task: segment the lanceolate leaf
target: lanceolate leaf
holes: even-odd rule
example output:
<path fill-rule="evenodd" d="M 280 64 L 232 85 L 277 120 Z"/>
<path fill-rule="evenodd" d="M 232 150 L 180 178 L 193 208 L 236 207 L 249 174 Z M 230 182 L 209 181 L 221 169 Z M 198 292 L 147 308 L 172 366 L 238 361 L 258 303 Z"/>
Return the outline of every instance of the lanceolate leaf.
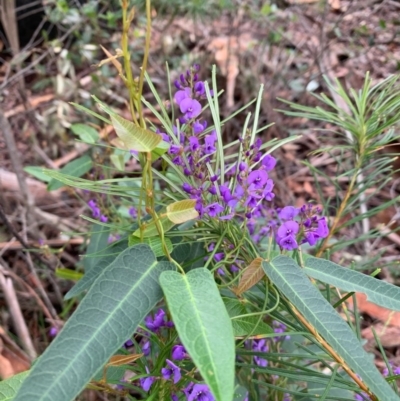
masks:
<path fill-rule="evenodd" d="M 82 140 L 88 143 L 93 144 L 99 139 L 99 135 L 97 131 L 97 130 L 90 126 L 83 124 L 78 124 L 80 123 L 71 125 L 71 129 L 73 133 L 79 137 Z"/>
<path fill-rule="evenodd" d="M 49 191 L 55 190 L 60 188 L 65 185 L 62 181 L 62 175 L 77 177 L 81 177 L 91 169 L 93 165 L 91 158 L 86 155 L 74 160 L 63 167 L 58 173 L 60 175 L 60 179 L 58 180 L 54 178 L 49 182 L 48 187 Z M 42 171 L 45 172 L 45 170 Z"/>
<path fill-rule="evenodd" d="M 130 121 L 125 119 L 112 111 L 109 107 L 99 101 L 98 102 L 99 106 L 110 115 L 111 121 L 117 135 L 124 143 L 125 149 L 129 150 L 133 150 L 141 152 L 150 152 L 157 148 L 159 144 L 162 140 L 161 136 L 153 132 L 139 126 Z"/>
<path fill-rule="evenodd" d="M 71 401 L 76 397 L 95 374 L 134 331 L 138 325 L 162 297 L 162 293 L 159 283 L 159 276 L 164 271 L 174 269 L 174 264 L 167 262 L 158 262 L 148 245 L 141 244 L 128 249 L 119 255 L 112 267 L 106 268 L 95 282 L 61 332 L 50 345 L 34 366 L 18 392 L 15 401 L 33 400 L 38 401 Z"/>
<path fill-rule="evenodd" d="M 116 260 L 117 256 L 128 247 L 127 241 L 122 240 L 120 242 L 113 244 L 102 252 L 101 259 L 96 262 L 94 266 L 90 267 L 83 277 L 64 297 L 65 300 L 67 300 L 78 295 L 82 292 L 90 288 L 90 287 L 101 273 L 101 272 L 107 268 L 111 269 L 114 264 L 111 267 L 111 264 Z"/>
<path fill-rule="evenodd" d="M 262 263 L 263 268 L 268 277 L 298 310 L 309 323 L 319 332 L 341 358 L 343 358 L 350 368 L 358 374 L 371 390 L 379 399 L 387 401 L 399 401 L 399 398 L 377 369 L 348 325 L 328 302 L 311 282 L 300 267 L 291 258 L 284 256 L 278 256 L 271 261 Z"/>
<path fill-rule="evenodd" d="M 10 401 L 14 400 L 14 398 L 21 385 L 27 376 L 29 372 L 28 370 L 27 372 L 23 372 L 3 381 L 0 381 L 0 400 L 3 401 Z"/>
<path fill-rule="evenodd" d="M 91 228 L 91 232 L 90 241 L 84 258 L 83 259 L 83 265 L 86 273 L 103 257 L 105 256 L 99 253 L 107 247 L 110 230 L 106 227 L 102 225 L 97 224 L 93 224 Z"/>
<path fill-rule="evenodd" d="M 185 275 L 175 272 L 163 272 L 159 279 L 180 338 L 201 374 L 213 393 L 217 401 L 232 401 L 234 389 L 234 368 L 235 352 L 234 337 L 231 322 L 212 275 L 206 268 L 196 268 Z"/>
<path fill-rule="evenodd" d="M 275 331 L 261 319 L 260 321 L 259 316 L 247 316 L 237 317 L 239 316 L 248 314 L 249 312 L 246 308 L 238 299 L 232 298 L 222 298 L 228 313 L 231 318 L 233 328 L 235 337 L 241 337 L 249 335 L 252 336 L 264 334 L 270 334 Z"/>
<path fill-rule="evenodd" d="M 175 224 L 180 224 L 188 221 L 198 217 L 198 213 L 195 208 L 196 203 L 196 199 L 188 199 L 186 200 L 178 201 L 171 204 L 167 206 L 167 215 L 170 220 Z"/>
<path fill-rule="evenodd" d="M 239 295 L 251 288 L 261 280 L 265 275 L 264 271 L 262 268 L 261 264 L 263 260 L 262 258 L 256 258 L 251 262 L 249 266 L 246 267 L 240 279 L 238 287 L 234 290 L 237 295 Z"/>
<path fill-rule="evenodd" d="M 353 292 L 361 292 L 367 295 L 368 300 L 376 304 L 393 310 L 400 311 L 400 288 L 384 281 L 379 280 L 375 278 L 359 272 L 342 267 L 330 261 L 309 256 L 305 261 L 305 265 L 304 269 L 305 273 L 313 278 L 339 288 L 345 291 Z"/>

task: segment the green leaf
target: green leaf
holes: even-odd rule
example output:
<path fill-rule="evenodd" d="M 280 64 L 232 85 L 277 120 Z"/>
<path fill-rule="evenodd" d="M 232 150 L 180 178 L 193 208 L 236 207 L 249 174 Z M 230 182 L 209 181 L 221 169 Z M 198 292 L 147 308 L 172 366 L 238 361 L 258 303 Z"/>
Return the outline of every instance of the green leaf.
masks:
<path fill-rule="evenodd" d="M 111 125 L 111 121 L 107 119 L 101 115 L 85 107 L 73 102 L 71 102 L 72 105 L 79 110 L 85 113 L 93 116 L 99 119 L 107 124 Z"/>
<path fill-rule="evenodd" d="M 64 297 L 65 300 L 67 300 L 78 295 L 82 292 L 90 288 L 100 274 L 107 268 L 112 268 L 111 264 L 116 261 L 117 256 L 126 249 L 128 245 L 126 241 L 120 241 L 111 245 L 104 250 L 105 251 L 98 255 L 102 256 L 100 260 L 96 258 L 95 263 L 85 266 L 85 260 L 84 258 L 85 274 L 83 277 Z"/>
<path fill-rule="evenodd" d="M 66 268 L 56 268 L 55 273 L 56 277 L 67 280 L 77 281 L 83 278 L 83 273 L 79 272 L 78 271 Z"/>
<path fill-rule="evenodd" d="M 92 159 L 86 155 L 74 160 L 63 167 L 59 172 L 63 174 L 75 177 L 80 177 L 86 173 L 92 168 L 93 164 Z M 64 186 L 64 185 L 61 181 L 56 179 L 52 179 L 48 185 L 48 190 L 50 191 L 58 189 Z"/>
<path fill-rule="evenodd" d="M 34 400 L 39 401 L 71 401 L 83 390 L 85 386 L 96 373 L 132 334 L 140 323 L 162 297 L 162 292 L 158 282 L 160 274 L 164 271 L 174 269 L 174 264 L 167 262 L 158 262 L 148 245 L 141 244 L 128 249 L 119 255 L 114 264 L 102 272 L 63 329 L 41 356 L 20 388 L 14 401 Z"/>
<path fill-rule="evenodd" d="M 149 238 L 144 238 L 144 243 L 145 243 L 150 246 L 156 257 L 160 257 L 165 255 L 164 254 L 161 238 L 159 237 L 151 237 Z M 132 235 L 129 238 L 129 246 L 136 245 L 140 243 L 141 243 L 140 238 Z M 167 247 L 169 253 L 171 253 L 173 249 L 172 241 L 168 238 L 164 238 L 164 241 Z"/>
<path fill-rule="evenodd" d="M 91 232 L 90 241 L 83 259 L 83 264 L 85 272 L 86 273 L 98 262 L 104 257 L 104 249 L 107 248 L 110 231 L 107 227 L 97 224 L 93 224 L 91 228 Z"/>
<path fill-rule="evenodd" d="M 197 268 L 184 275 L 176 272 L 163 272 L 160 277 L 160 283 L 166 297 L 173 320 L 182 342 L 201 374 L 213 393 L 217 401 L 232 401 L 234 388 L 234 370 L 235 350 L 234 337 L 231 322 L 212 275 L 207 269 Z"/>
<path fill-rule="evenodd" d="M 195 210 L 196 200 L 194 199 L 187 199 L 175 202 L 167 206 L 167 216 L 172 223 L 176 224 L 180 224 L 189 221 L 198 217 L 198 213 L 196 209 Z"/>
<path fill-rule="evenodd" d="M 246 308 L 238 299 L 232 298 L 222 298 L 228 313 L 231 318 L 233 328 L 235 337 L 243 337 L 249 335 L 253 336 L 254 335 L 271 334 L 275 332 L 269 325 L 262 321 L 262 319 L 259 323 L 259 316 L 245 316 L 237 318 L 236 317 L 241 315 L 245 315 L 249 313 Z"/>
<path fill-rule="evenodd" d="M 48 175 L 43 172 L 43 168 L 42 167 L 32 166 L 28 166 L 24 168 L 24 172 L 25 171 L 30 174 L 36 178 L 40 180 L 48 183 L 49 182 L 52 180 Z"/>
<path fill-rule="evenodd" d="M 152 161 L 154 161 L 161 157 L 164 153 L 165 154 L 170 147 L 170 144 L 164 141 L 161 141 L 153 151 L 152 149 Z"/>
<path fill-rule="evenodd" d="M 149 222 L 146 222 L 146 225 L 144 231 L 144 238 L 152 237 L 157 236 L 159 235 L 156 223 L 152 218 Z M 160 217 L 160 215 L 165 214 L 165 210 L 159 213 L 159 221 L 163 228 L 164 233 L 168 231 L 174 227 L 175 223 L 174 223 L 166 216 Z M 132 235 L 140 238 L 141 234 L 140 228 L 135 231 Z"/>
<path fill-rule="evenodd" d="M 349 367 L 358 374 L 371 390 L 381 399 L 387 401 L 399 401 L 399 398 L 377 369 L 348 325 L 311 282 L 300 267 L 291 258 L 284 256 L 278 256 L 270 262 L 263 261 L 263 268 L 268 277 L 298 310 L 303 316 L 319 333 L 326 340 L 339 356 L 343 358 Z"/>
<path fill-rule="evenodd" d="M 99 101 L 98 100 L 99 107 L 110 115 L 112 124 L 113 125 L 117 135 L 123 142 L 127 150 L 133 150 L 141 152 L 150 152 L 157 148 L 162 140 L 162 137 L 154 132 L 148 130 L 138 126 L 115 113 L 107 106 Z"/>
<path fill-rule="evenodd" d="M 91 144 L 95 144 L 98 141 L 99 137 L 97 130 L 90 126 L 85 124 L 74 124 L 70 127 L 72 131 L 75 135 L 76 135 L 83 141 Z"/>
<path fill-rule="evenodd" d="M 0 400 L 3 401 L 9 401 L 13 400 L 22 383 L 28 375 L 29 371 L 28 371 L 15 375 L 7 380 L 1 381 L 0 382 Z"/>
<path fill-rule="evenodd" d="M 352 292 L 361 292 L 366 294 L 369 301 L 392 310 L 400 311 L 400 288 L 384 281 L 379 280 L 375 278 L 359 272 L 345 268 L 330 261 L 309 256 L 305 260 L 304 272 L 311 277 L 339 288 L 345 291 Z"/>

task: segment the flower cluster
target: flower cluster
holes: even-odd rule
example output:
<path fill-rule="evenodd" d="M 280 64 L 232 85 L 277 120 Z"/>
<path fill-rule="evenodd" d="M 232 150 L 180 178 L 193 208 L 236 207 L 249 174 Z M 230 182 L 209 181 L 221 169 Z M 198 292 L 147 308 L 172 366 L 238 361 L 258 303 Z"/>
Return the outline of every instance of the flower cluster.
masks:
<path fill-rule="evenodd" d="M 326 217 L 321 216 L 322 210 L 318 207 L 314 208 L 312 204 L 304 205 L 300 208 L 296 208 L 292 206 L 287 206 L 278 211 L 278 217 L 283 222 L 276 231 L 276 241 L 281 248 L 288 250 L 292 250 L 298 248 L 298 242 L 300 239 L 301 243 L 307 243 L 312 246 L 320 239 L 328 237 L 329 231 Z"/>
<path fill-rule="evenodd" d="M 290 335 L 285 335 L 283 336 L 281 334 L 286 332 L 287 328 L 285 324 L 282 323 L 275 320 L 272 323 L 273 328 L 275 333 L 279 335 L 277 336 L 276 337 L 275 335 L 274 340 L 277 341 L 282 339 L 282 336 L 285 341 L 290 339 Z"/>
<path fill-rule="evenodd" d="M 266 353 L 270 350 L 267 344 L 265 339 L 261 339 L 259 340 L 253 340 L 253 344 L 252 347 L 253 351 L 258 352 Z M 265 359 L 258 356 L 254 356 L 254 363 L 259 366 L 263 367 L 267 367 L 269 362 Z"/>
<path fill-rule="evenodd" d="M 163 309 L 159 309 L 153 317 L 150 315 L 145 318 L 145 324 L 148 329 L 153 332 L 157 333 L 163 327 L 165 327 L 170 328 L 174 326 L 172 321 L 166 321 L 166 314 L 164 310 Z"/>
<path fill-rule="evenodd" d="M 188 401 L 213 401 L 215 400 L 210 390 L 206 384 L 196 383 L 189 380 L 190 376 L 183 378 L 181 367 L 177 365 L 182 361 L 190 358 L 183 345 L 177 343 L 172 347 L 170 358 L 165 358 L 165 365 L 158 374 L 150 370 L 148 366 L 145 366 L 146 376 L 139 378 L 139 386 L 146 392 L 150 391 L 154 383 L 158 380 L 163 380 L 171 383 L 171 400 L 176 401 L 180 400 L 178 396 L 179 392 L 183 393 Z M 167 334 L 162 329 L 169 329 L 173 327 L 173 323 L 167 320 L 166 312 L 161 308 L 152 315 L 147 316 L 144 322 L 147 329 L 158 336 L 162 337 Z M 150 353 L 150 342 L 145 330 L 140 330 L 140 334 L 143 335 L 142 343 L 140 351 L 147 357 Z M 134 345 L 133 341 L 129 339 L 123 344 L 124 348 L 128 349 Z M 122 381 L 118 388 L 123 388 Z"/>
<path fill-rule="evenodd" d="M 92 212 L 92 217 L 96 219 L 99 219 L 100 222 L 106 223 L 108 220 L 108 219 L 105 215 L 101 213 L 101 210 L 96 201 L 97 200 L 92 199 L 90 201 L 89 199 L 88 205 Z"/>
<path fill-rule="evenodd" d="M 166 133 L 158 133 L 170 144 L 169 153 L 174 164 L 181 167 L 184 174 L 188 179 L 181 187 L 191 198 L 196 200 L 196 209 L 201 219 L 206 216 L 223 220 L 229 220 L 235 217 L 245 222 L 250 233 L 257 243 L 265 236 L 274 236 L 281 249 L 292 250 L 306 242 L 313 246 L 320 238 L 325 238 L 329 234 L 326 217 L 321 216 L 321 210 L 308 205 L 298 208 L 287 206 L 281 209 L 275 209 L 272 204 L 275 197 L 273 180 L 269 177 L 269 172 L 276 167 L 276 158 L 262 152 L 262 140 L 253 138 L 250 132 L 246 132 L 239 140 L 240 145 L 239 160 L 225 165 L 223 174 L 215 164 L 214 155 L 216 153 L 218 140 L 216 131 L 207 129 L 207 122 L 201 119 L 202 108 L 201 100 L 205 98 L 205 83 L 198 79 L 199 66 L 195 65 L 173 83 L 177 89 L 174 99 L 181 113 L 179 120 L 181 127 L 173 127 L 175 137 L 173 141 Z M 224 274 L 221 268 L 218 273 Z"/>

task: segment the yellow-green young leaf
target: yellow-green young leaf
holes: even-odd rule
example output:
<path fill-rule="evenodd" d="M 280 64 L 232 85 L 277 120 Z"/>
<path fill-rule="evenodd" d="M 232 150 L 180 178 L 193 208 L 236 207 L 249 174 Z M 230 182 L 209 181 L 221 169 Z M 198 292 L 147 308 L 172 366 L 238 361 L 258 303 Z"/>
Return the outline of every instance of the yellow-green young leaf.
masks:
<path fill-rule="evenodd" d="M 188 199 L 186 200 L 179 201 L 172 204 L 168 205 L 167 210 L 167 216 L 172 222 L 176 224 L 180 224 L 198 217 L 198 213 L 195 209 L 196 199 Z"/>
<path fill-rule="evenodd" d="M 66 268 L 58 268 L 55 273 L 56 275 L 56 277 L 69 280 L 76 281 L 80 280 L 83 276 L 83 273 L 73 270 Z"/>
<path fill-rule="evenodd" d="M 125 167 L 125 164 L 124 155 L 118 154 L 113 154 L 115 155 L 110 155 L 110 159 L 114 166 L 120 171 L 124 171 Z"/>
<path fill-rule="evenodd" d="M 152 159 L 152 161 L 154 161 L 161 157 L 164 153 L 166 153 L 170 146 L 170 144 L 164 141 L 161 141 L 157 146 L 151 153 Z"/>
<path fill-rule="evenodd" d="M 110 115 L 112 123 L 116 132 L 118 136 L 124 143 L 125 147 L 129 150 L 133 150 L 141 152 L 150 152 L 155 149 L 162 139 L 161 136 L 153 132 L 135 125 L 135 124 L 130 121 L 123 118 L 115 114 Z"/>
<path fill-rule="evenodd" d="M 150 221 L 145 223 L 146 225 L 144 231 L 144 238 L 154 237 L 159 235 L 159 234 L 156 223 L 152 218 Z M 165 216 L 163 217 L 159 217 L 159 223 L 162 225 L 164 233 L 170 230 L 176 224 L 174 223 L 168 219 L 169 218 Z M 137 237 L 141 238 L 141 233 L 140 229 L 138 229 L 131 235 Z M 161 216 L 165 214 L 165 210 L 161 212 L 160 211 L 159 216 Z"/>
<path fill-rule="evenodd" d="M 261 258 L 256 258 L 251 262 L 249 266 L 246 267 L 242 275 L 238 287 L 234 291 L 238 296 L 252 287 L 262 279 L 265 275 L 264 271 L 261 266 L 263 259 Z"/>
<path fill-rule="evenodd" d="M 144 238 L 144 243 L 148 244 L 156 256 L 156 257 L 160 257 L 165 255 L 164 254 L 161 238 L 158 236 L 154 236 L 156 237 Z M 129 238 L 129 246 L 137 245 L 137 244 L 141 243 L 139 237 L 132 235 Z M 173 246 L 171 240 L 168 238 L 164 238 L 164 241 L 170 254 L 173 250 Z"/>

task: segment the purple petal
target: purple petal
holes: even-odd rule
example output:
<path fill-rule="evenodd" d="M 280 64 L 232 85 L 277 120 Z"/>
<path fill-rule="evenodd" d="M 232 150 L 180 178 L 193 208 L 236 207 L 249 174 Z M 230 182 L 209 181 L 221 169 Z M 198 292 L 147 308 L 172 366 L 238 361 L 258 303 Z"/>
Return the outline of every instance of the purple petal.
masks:
<path fill-rule="evenodd" d="M 186 118 L 191 119 L 196 117 L 200 114 L 202 109 L 201 105 L 197 100 L 189 98 L 185 98 L 179 104 L 181 112 L 184 114 Z"/>
<path fill-rule="evenodd" d="M 184 90 L 180 90 L 175 93 L 174 99 L 177 104 L 180 105 L 183 100 L 189 98 L 191 94 L 191 89 L 189 88 L 185 88 Z"/>
<path fill-rule="evenodd" d="M 271 170 L 275 167 L 276 163 L 276 159 L 270 155 L 266 155 L 262 160 L 261 164 L 263 165 L 267 172 Z"/>
<path fill-rule="evenodd" d="M 298 215 L 300 211 L 299 209 L 292 206 L 286 206 L 278 213 L 279 217 L 283 220 L 292 220 Z"/>
<path fill-rule="evenodd" d="M 288 221 L 284 223 L 278 228 L 277 233 L 278 238 L 282 238 L 287 236 L 290 235 L 294 235 L 294 236 L 298 233 L 299 229 L 299 225 L 297 222 L 293 221 Z"/>

